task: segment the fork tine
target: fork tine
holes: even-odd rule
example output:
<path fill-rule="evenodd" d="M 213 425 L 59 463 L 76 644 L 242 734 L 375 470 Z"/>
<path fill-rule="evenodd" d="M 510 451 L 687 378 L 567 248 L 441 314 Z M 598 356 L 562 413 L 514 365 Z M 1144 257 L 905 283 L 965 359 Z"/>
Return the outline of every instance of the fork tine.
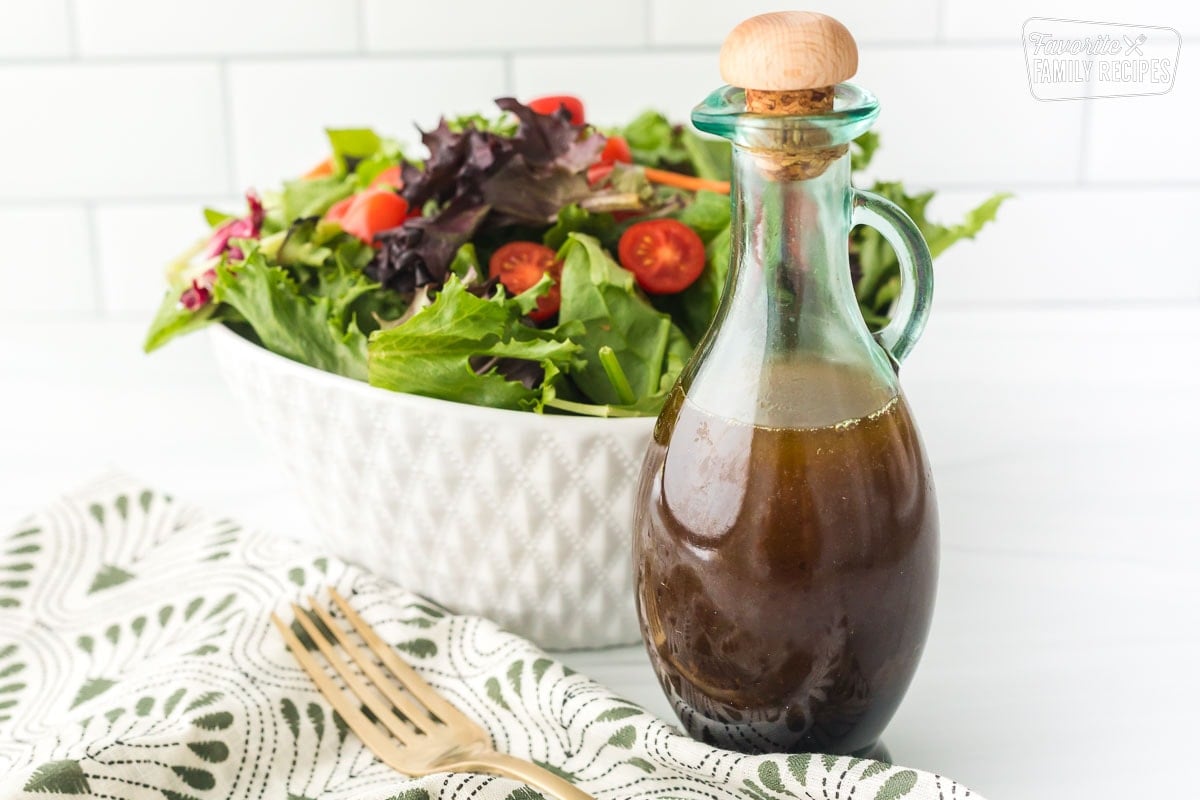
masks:
<path fill-rule="evenodd" d="M 392 682 L 363 651 L 362 647 L 350 640 L 343 627 L 319 604 L 315 598 L 310 596 L 309 601 L 315 613 L 341 646 L 354 660 L 373 684 L 413 725 L 420 733 L 426 733 L 433 722 L 427 711 L 397 689 Z"/>
<path fill-rule="evenodd" d="M 293 656 L 316 685 L 319 691 L 352 730 L 368 748 L 394 769 L 405 773 L 403 754 L 401 750 L 369 720 L 357 705 L 349 700 L 346 694 L 337 687 L 289 627 L 273 612 L 271 618 Z"/>
<path fill-rule="evenodd" d="M 398 719 L 390 706 L 373 693 L 358 675 L 354 674 L 347 659 L 337 654 L 331 644 L 299 605 L 292 603 L 292 608 L 297 620 L 314 641 L 326 659 L 335 669 L 347 687 L 402 744 L 411 745 L 414 735 L 414 731 Z"/>
<path fill-rule="evenodd" d="M 355 630 L 372 651 L 395 676 L 401 685 L 446 725 L 464 727 L 474 730 L 480 727 L 447 701 L 410 666 L 397 655 L 354 610 L 340 593 L 330 586 L 329 594 Z"/>

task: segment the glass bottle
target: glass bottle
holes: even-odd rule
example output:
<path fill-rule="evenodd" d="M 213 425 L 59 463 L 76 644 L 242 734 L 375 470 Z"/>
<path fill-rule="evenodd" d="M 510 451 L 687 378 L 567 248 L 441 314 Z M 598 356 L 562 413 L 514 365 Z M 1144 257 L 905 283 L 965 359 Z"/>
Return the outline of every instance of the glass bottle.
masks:
<path fill-rule="evenodd" d="M 639 616 L 652 664 L 686 730 L 697 739 L 742 752 L 808 751 L 879 756 L 878 739 L 909 686 L 926 638 L 935 594 L 938 526 L 933 484 L 922 443 L 897 379 L 897 369 L 922 331 L 932 293 L 929 251 L 912 221 L 889 201 L 851 187 L 848 142 L 868 129 L 879 111 L 874 96 L 850 83 L 834 86 L 832 110 L 812 115 L 775 116 L 746 112 L 746 91 L 728 86 L 716 91 L 692 113 L 695 126 L 733 142 L 731 262 L 725 293 L 714 322 L 664 406 L 643 466 L 635 525 L 635 565 Z M 849 264 L 848 233 L 859 223 L 877 228 L 899 255 L 903 286 L 891 324 L 873 336 L 859 311 Z"/>

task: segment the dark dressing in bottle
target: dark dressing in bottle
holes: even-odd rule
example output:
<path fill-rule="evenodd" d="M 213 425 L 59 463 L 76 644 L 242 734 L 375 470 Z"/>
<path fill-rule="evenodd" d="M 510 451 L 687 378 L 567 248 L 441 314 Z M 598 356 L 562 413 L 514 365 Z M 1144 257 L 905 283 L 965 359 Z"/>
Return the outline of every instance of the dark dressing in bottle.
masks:
<path fill-rule="evenodd" d="M 733 142 L 731 269 L 716 319 L 674 388 L 658 420 L 641 478 L 633 546 L 641 630 L 660 681 L 690 735 L 744 752 L 776 751 L 877 754 L 877 742 L 912 679 L 928 632 L 936 586 L 938 522 L 931 475 L 918 431 L 897 380 L 897 368 L 922 331 L 932 291 L 929 252 L 912 221 L 887 200 L 850 186 L 849 142 L 870 128 L 879 108 L 871 94 L 844 81 L 858 64 L 852 38 L 839 23 L 823 15 L 789 12 L 759 16 L 737 27 L 722 50 L 722 75 L 734 85 L 718 89 L 692 113 L 697 127 Z M 891 323 L 873 335 L 859 310 L 849 266 L 848 236 L 857 223 L 876 228 L 898 255 L 901 277 Z"/>

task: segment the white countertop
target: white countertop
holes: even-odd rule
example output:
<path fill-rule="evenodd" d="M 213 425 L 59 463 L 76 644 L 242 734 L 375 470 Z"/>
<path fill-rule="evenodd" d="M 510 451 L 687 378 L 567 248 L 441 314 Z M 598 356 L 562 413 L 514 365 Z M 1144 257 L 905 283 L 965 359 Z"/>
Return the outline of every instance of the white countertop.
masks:
<path fill-rule="evenodd" d="M 1194 763 L 1200 707 L 1200 448 L 1200 305 L 1173 308 L 1005 311 L 938 311 L 902 376 L 933 461 L 941 510 L 943 543 L 940 593 L 931 639 L 913 687 L 884 738 L 898 763 L 948 774 L 992 799 L 1049 800 L 1055 798 L 1195 797 Z M 149 358 L 139 352 L 143 321 L 8 321 L 0 322 L 0 531 L 63 490 L 114 466 L 261 528 L 301 538 L 313 536 L 294 498 L 221 384 L 203 336 L 180 342 Z M 640 648 L 566 654 L 569 663 L 667 718 L 671 715 Z"/>

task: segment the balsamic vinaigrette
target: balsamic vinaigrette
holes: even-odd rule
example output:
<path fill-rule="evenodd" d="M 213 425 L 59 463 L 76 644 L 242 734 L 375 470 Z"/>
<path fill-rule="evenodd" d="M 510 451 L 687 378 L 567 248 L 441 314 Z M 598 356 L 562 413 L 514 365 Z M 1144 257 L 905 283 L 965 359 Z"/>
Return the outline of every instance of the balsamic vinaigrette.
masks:
<path fill-rule="evenodd" d="M 897 707 L 914 673 L 928 628 L 936 584 L 937 519 L 932 487 L 919 438 L 902 395 L 895 395 L 870 408 L 839 407 L 847 397 L 877 396 L 854 368 L 814 361 L 773 369 L 775 396 L 824 395 L 826 407 L 807 406 L 807 413 L 829 421 L 815 428 L 775 427 L 768 407 L 765 424 L 752 425 L 716 416 L 693 404 L 677 387 L 657 425 L 639 492 L 637 594 L 649 651 L 664 688 L 690 735 L 721 747 L 751 752 L 774 751 L 855 753 L 869 750 Z M 848 387 L 846 394 L 813 392 L 833 385 Z"/>
<path fill-rule="evenodd" d="M 729 277 L 714 322 L 682 372 L 661 413 L 641 473 L 634 537 L 636 589 L 642 633 L 658 678 L 689 734 L 718 746 L 748 752 L 804 751 L 881 757 L 879 738 L 911 682 L 928 632 L 936 586 L 938 523 L 932 480 L 920 438 L 897 380 L 897 370 L 923 330 L 932 294 L 931 256 L 915 224 L 892 202 L 851 185 L 850 143 L 869 129 L 880 109 L 871 93 L 845 82 L 857 69 L 857 51 L 848 30 L 826 15 L 780 11 L 747 20 L 734 29 L 721 49 L 721 74 L 731 85 L 717 89 L 691 114 L 696 127 L 733 143 Z M 874 297 L 885 288 L 891 293 L 890 321 L 874 334 L 867 327 L 855 290 Z M 857 252 L 864 279 L 857 287 L 851 276 L 848 240 L 856 224 L 876 230 Z M 896 257 L 898 276 L 882 261 L 884 240 Z"/>

